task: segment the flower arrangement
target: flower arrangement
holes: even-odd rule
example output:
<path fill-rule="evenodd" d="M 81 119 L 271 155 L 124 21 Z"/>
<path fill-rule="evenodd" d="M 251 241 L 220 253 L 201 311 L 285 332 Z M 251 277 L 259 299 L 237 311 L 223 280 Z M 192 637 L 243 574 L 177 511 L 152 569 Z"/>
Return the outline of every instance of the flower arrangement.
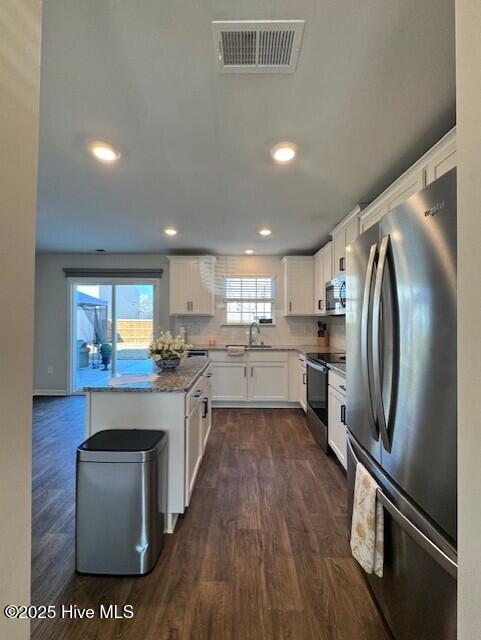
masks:
<path fill-rule="evenodd" d="M 161 332 L 158 338 L 153 340 L 149 347 L 149 356 L 154 362 L 158 368 L 162 370 L 167 369 L 172 369 L 178 366 L 188 350 L 191 346 L 180 336 L 173 337 L 170 331 Z"/>

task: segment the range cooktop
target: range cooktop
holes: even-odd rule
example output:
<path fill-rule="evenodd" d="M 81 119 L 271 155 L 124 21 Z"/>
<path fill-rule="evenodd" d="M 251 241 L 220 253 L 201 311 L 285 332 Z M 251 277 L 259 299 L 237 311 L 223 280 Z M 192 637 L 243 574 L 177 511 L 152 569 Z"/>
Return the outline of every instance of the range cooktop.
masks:
<path fill-rule="evenodd" d="M 346 353 L 307 353 L 307 358 L 312 361 L 317 362 L 321 364 L 334 363 L 346 363 Z"/>

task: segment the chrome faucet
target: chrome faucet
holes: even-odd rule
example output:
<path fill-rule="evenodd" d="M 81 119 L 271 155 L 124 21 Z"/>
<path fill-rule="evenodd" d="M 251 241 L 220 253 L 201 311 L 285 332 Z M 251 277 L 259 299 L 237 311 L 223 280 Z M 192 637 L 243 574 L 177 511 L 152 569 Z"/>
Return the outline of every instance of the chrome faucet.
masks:
<path fill-rule="evenodd" d="M 253 328 L 256 327 L 258 336 L 260 333 L 260 329 L 259 325 L 257 321 L 255 321 L 250 324 L 249 329 L 249 346 L 252 347 L 256 342 L 253 336 Z"/>

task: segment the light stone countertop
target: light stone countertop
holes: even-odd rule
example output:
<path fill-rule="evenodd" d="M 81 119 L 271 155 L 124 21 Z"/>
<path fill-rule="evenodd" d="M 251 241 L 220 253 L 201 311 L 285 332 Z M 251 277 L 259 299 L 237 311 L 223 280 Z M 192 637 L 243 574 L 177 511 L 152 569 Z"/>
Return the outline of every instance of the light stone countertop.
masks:
<path fill-rule="evenodd" d="M 165 371 L 157 374 L 156 379 L 151 381 L 133 382 L 131 380 L 124 385 L 118 383 L 123 376 L 116 377 L 116 386 L 103 385 L 101 386 L 85 387 L 83 391 L 90 392 L 106 392 L 110 393 L 137 392 L 187 392 L 191 389 L 210 363 L 210 359 L 202 356 L 185 358 L 175 370 Z"/>
<path fill-rule="evenodd" d="M 276 351 L 295 351 L 303 355 L 310 353 L 344 353 L 343 350 L 332 347 L 321 347 L 316 344 L 306 345 L 290 345 L 283 344 L 279 345 L 270 345 L 265 349 L 245 346 L 246 351 L 261 351 L 265 352 Z M 222 345 L 210 346 L 203 344 L 192 344 L 192 349 L 210 351 L 221 351 L 227 349 L 227 345 Z M 236 343 L 229 343 L 233 346 Z"/>
<path fill-rule="evenodd" d="M 345 377 L 346 375 L 346 363 L 327 363 L 328 368 Z"/>

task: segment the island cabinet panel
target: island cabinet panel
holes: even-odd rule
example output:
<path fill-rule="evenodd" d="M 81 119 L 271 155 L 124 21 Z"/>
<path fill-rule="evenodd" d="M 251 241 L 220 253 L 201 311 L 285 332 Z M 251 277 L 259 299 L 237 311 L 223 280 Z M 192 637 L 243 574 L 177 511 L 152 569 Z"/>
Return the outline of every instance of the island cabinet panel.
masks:
<path fill-rule="evenodd" d="M 196 395 L 196 400 L 191 413 L 186 419 L 186 424 L 185 428 L 186 438 L 185 446 L 186 450 L 185 465 L 185 507 L 189 505 L 195 482 L 202 458 L 203 450 L 203 436 L 202 431 L 203 421 L 201 409 L 203 405 L 203 399 L 200 395 Z"/>
<path fill-rule="evenodd" d="M 87 437 L 105 429 L 148 429 L 165 431 L 168 435 L 168 489 L 166 531 L 172 534 L 178 514 L 183 514 L 190 501 L 211 427 L 211 369 L 207 366 L 196 375 L 195 362 L 189 364 L 183 364 L 186 370 L 191 369 L 195 377 L 185 390 L 169 391 L 146 391 L 134 389 L 127 391 L 116 389 L 91 390 L 87 394 L 86 425 Z"/>
<path fill-rule="evenodd" d="M 168 478 L 168 512 L 172 514 L 183 513 L 185 508 L 185 479 L 184 474 L 185 462 L 185 394 L 180 392 L 166 393 L 141 393 L 117 391 L 113 392 L 93 392 L 88 394 L 87 417 L 87 437 L 99 431 L 106 429 L 134 429 L 132 428 L 162 430 L 168 432 L 169 461 Z"/>

